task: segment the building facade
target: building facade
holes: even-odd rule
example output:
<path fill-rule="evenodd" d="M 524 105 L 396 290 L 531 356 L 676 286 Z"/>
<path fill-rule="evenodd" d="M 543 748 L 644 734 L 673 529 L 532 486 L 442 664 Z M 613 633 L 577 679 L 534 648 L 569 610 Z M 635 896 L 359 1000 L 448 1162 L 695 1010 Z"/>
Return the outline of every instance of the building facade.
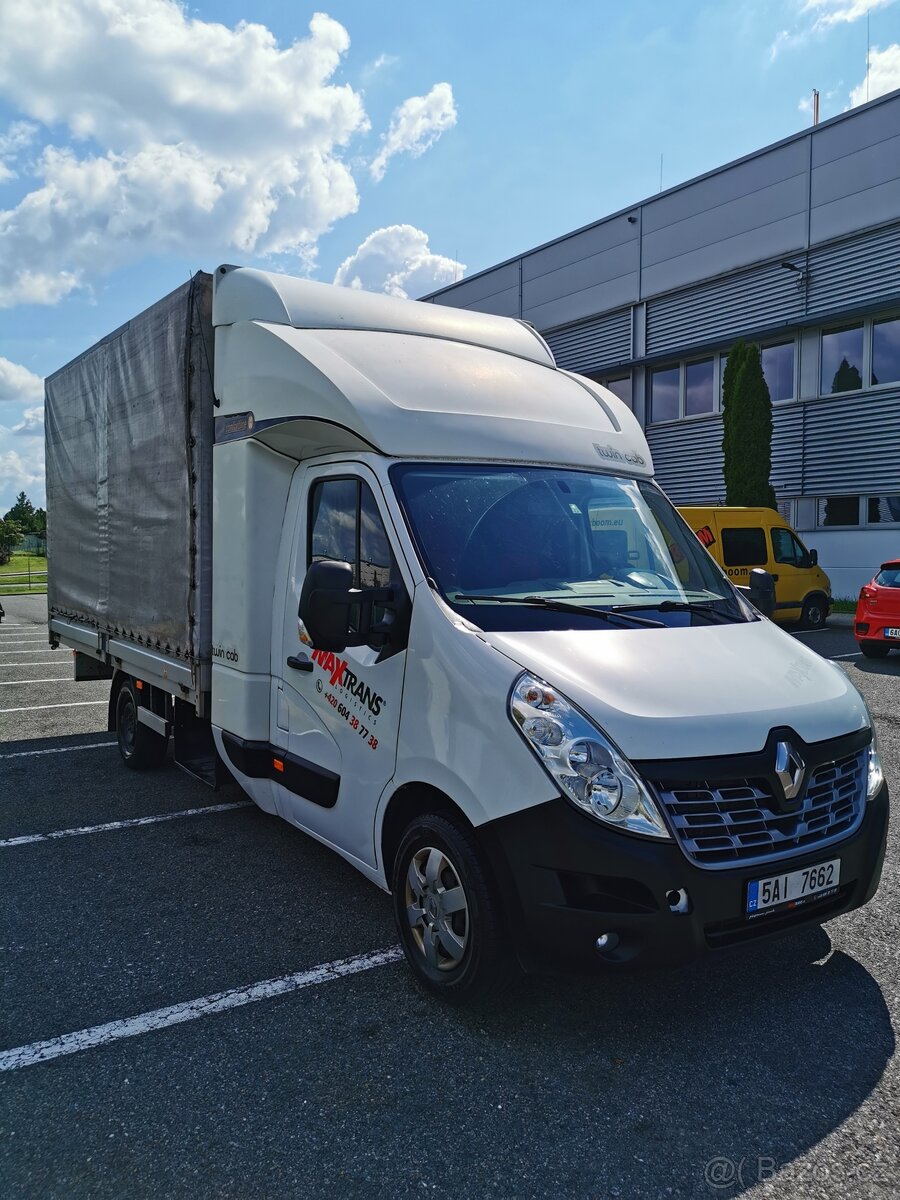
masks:
<path fill-rule="evenodd" d="M 772 482 L 781 508 L 831 576 L 835 595 L 853 595 L 885 558 L 900 556 L 900 91 L 887 95 L 434 293 L 431 302 L 524 318 L 542 332 L 560 365 L 605 383 L 631 406 L 646 430 L 660 483 L 676 504 L 723 503 L 721 381 L 729 347 L 740 337 L 759 343 L 774 415 Z"/>

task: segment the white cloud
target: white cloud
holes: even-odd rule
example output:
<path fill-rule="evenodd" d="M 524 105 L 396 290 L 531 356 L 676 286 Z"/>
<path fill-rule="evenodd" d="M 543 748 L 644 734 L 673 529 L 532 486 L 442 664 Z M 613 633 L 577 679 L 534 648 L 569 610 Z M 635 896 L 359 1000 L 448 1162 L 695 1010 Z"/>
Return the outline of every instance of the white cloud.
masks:
<path fill-rule="evenodd" d="M 319 12 L 311 18 L 308 36 L 282 50 L 266 27 L 243 22 L 234 28 L 190 18 L 174 0 L 71 0 L 5 0 L 0 7 L 0 92 L 30 119 L 56 131 L 33 166 L 40 184 L 11 209 L 0 213 L 0 307 L 25 302 L 53 303 L 86 280 L 150 253 L 177 252 L 213 257 L 233 248 L 246 254 L 295 253 L 309 265 L 319 236 L 359 206 L 356 184 L 341 155 L 352 138 L 369 130 L 360 94 L 332 79 L 350 43 L 344 26 Z"/>
<path fill-rule="evenodd" d="M 844 23 L 852 23 L 866 16 L 869 11 L 889 6 L 895 0 L 805 0 L 801 12 L 815 14 L 813 29 L 821 29 Z"/>
<path fill-rule="evenodd" d="M 334 277 L 334 283 L 372 291 L 382 291 L 398 297 L 420 296 L 456 280 L 465 272 L 465 265 L 451 258 L 431 252 L 426 233 L 407 224 L 386 227 L 372 232 L 351 255 L 341 263 Z"/>
<path fill-rule="evenodd" d="M 24 121 L 16 121 L 11 123 L 6 132 L 0 135 L 0 183 L 16 177 L 17 173 L 10 164 L 16 160 L 22 151 L 30 145 L 38 131 L 38 126 L 32 123 Z"/>
<path fill-rule="evenodd" d="M 802 23 L 793 30 L 783 29 L 777 34 L 770 47 L 770 61 L 774 61 L 782 51 L 799 46 L 815 33 L 821 33 L 841 24 L 850 24 L 862 19 L 871 11 L 892 5 L 896 0 L 802 0 L 799 9 L 799 17 Z"/>
<path fill-rule="evenodd" d="M 383 135 L 381 148 L 370 166 L 371 175 L 377 182 L 383 178 L 389 160 L 399 153 L 409 153 L 416 158 L 426 151 L 444 132 L 456 123 L 457 115 L 450 83 L 437 83 L 426 96 L 410 97 L 393 111 L 387 133 Z"/>
<path fill-rule="evenodd" d="M 851 91 L 850 104 L 854 107 L 900 87 L 900 44 L 895 43 L 882 50 L 875 48 L 871 50 L 869 62 L 868 89 L 866 78 Z"/>
<path fill-rule="evenodd" d="M 44 388 L 43 379 L 26 368 L 3 357 L 0 357 L 0 403 L 10 402 L 21 405 L 34 404 L 43 400 Z"/>

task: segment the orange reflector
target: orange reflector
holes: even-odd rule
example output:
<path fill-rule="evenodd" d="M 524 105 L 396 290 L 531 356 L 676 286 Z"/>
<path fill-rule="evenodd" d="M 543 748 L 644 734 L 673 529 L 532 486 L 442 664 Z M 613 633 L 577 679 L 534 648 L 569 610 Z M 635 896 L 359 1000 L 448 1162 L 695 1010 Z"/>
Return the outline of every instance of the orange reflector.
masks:
<path fill-rule="evenodd" d="M 280 772 L 284 772 L 284 764 L 282 760 L 275 758 L 273 762 L 274 769 Z"/>
<path fill-rule="evenodd" d="M 138 680 L 135 681 L 136 689 L 138 690 L 142 690 L 144 685 L 142 681 Z"/>

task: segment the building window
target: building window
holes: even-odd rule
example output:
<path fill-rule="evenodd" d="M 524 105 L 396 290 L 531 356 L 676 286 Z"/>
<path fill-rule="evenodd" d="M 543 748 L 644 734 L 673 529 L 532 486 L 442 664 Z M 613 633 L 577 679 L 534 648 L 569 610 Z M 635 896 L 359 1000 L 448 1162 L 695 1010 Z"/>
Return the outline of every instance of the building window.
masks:
<path fill-rule="evenodd" d="M 863 324 L 836 330 L 823 331 L 821 342 L 821 367 L 820 394 L 832 394 L 861 389 L 863 376 Z"/>
<path fill-rule="evenodd" d="M 613 394 L 630 408 L 632 408 L 632 378 L 630 373 L 622 376 L 602 378 L 598 381 L 604 386 L 614 393 Z"/>
<path fill-rule="evenodd" d="M 761 354 L 763 373 L 769 390 L 771 401 L 776 402 L 793 399 L 795 394 L 794 379 L 795 342 L 790 341 L 762 347 Z"/>
<path fill-rule="evenodd" d="M 900 494 L 872 496 L 867 498 L 867 524 L 900 523 Z"/>
<path fill-rule="evenodd" d="M 900 381 L 900 317 L 874 322 L 872 334 L 872 358 L 871 385 L 876 385 Z"/>
<path fill-rule="evenodd" d="M 685 416 L 691 416 L 713 412 L 715 406 L 714 359 L 710 358 L 699 362 L 687 363 L 685 377 Z"/>
<path fill-rule="evenodd" d="M 650 422 L 674 421 L 679 418 L 680 382 L 680 367 L 676 366 L 654 370 L 651 375 Z"/>
<path fill-rule="evenodd" d="M 765 535 L 763 528 L 748 528 L 737 527 L 721 529 L 722 548 L 725 567 L 749 567 L 766 564 L 768 558 Z"/>
<path fill-rule="evenodd" d="M 832 496 L 819 499 L 818 506 L 817 524 L 822 527 L 843 526 L 858 526 L 860 522 L 860 498 L 857 494 L 852 496 Z"/>

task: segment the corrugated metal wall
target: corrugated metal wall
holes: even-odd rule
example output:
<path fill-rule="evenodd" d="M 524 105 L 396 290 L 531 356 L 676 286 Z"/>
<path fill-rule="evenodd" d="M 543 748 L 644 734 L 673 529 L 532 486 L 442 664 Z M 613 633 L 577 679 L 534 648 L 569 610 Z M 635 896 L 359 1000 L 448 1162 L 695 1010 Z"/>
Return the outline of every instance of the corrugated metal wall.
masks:
<path fill-rule="evenodd" d="M 631 337 L 632 312 L 630 308 L 614 313 L 610 313 L 596 319 L 547 333 L 545 337 L 559 365 L 569 370 L 581 372 L 593 372 L 617 365 L 628 363 L 632 356 Z"/>
<path fill-rule="evenodd" d="M 835 308 L 866 305 L 900 296 L 900 225 L 894 225 L 833 244 L 812 249 L 809 256 L 808 311 L 810 315 L 824 313 Z"/>
<path fill-rule="evenodd" d="M 803 314 L 803 297 L 798 286 L 798 273 L 782 268 L 779 263 L 771 263 L 752 270 L 720 279 L 705 285 L 647 302 L 646 353 L 651 355 L 680 352 L 693 346 L 713 343 L 731 338 L 736 330 L 762 329 L 795 323 Z"/>

